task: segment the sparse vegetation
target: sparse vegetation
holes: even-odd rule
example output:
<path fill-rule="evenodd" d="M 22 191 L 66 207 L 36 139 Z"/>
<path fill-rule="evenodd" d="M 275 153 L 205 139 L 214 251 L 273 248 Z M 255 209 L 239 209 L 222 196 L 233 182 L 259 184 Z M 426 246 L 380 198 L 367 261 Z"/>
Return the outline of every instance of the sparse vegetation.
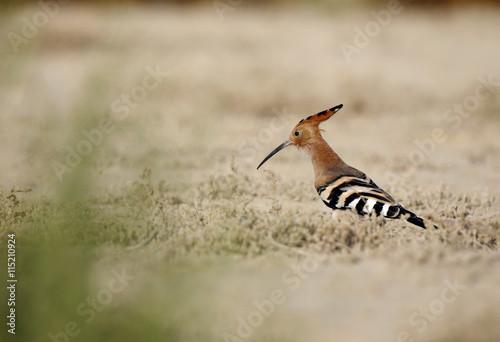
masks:
<path fill-rule="evenodd" d="M 346 63 L 337 45 L 353 37 L 352 25 L 362 25 L 370 15 L 358 9 L 349 17 L 328 13 L 304 13 L 289 7 L 283 13 L 238 7 L 223 24 L 211 8 L 125 9 L 70 6 L 61 12 L 15 54 L 7 40 L 1 42 L 0 83 L 0 149 L 3 163 L 0 172 L 0 265 L 6 267 L 8 234 L 16 233 L 17 321 L 15 337 L 1 329 L 1 341 L 99 341 L 397 341 L 408 335 L 415 341 L 499 341 L 498 329 L 500 212 L 498 179 L 500 143 L 497 138 L 499 89 L 460 121 L 446 121 L 442 114 L 474 92 L 479 76 L 498 75 L 498 15 L 494 10 L 471 12 L 456 10 L 447 14 L 403 13 L 350 64 Z M 441 226 L 442 230 L 426 231 L 401 222 L 344 213 L 340 224 L 334 222 L 312 188 L 312 169 L 305 154 L 291 150 L 278 155 L 262 170 L 254 170 L 261 158 L 288 136 L 290 128 L 303 117 L 342 102 L 346 108 L 324 126 L 326 139 L 349 163 L 362 169 L 409 209 Z M 147 65 L 170 74 L 133 107 L 127 117 L 117 116 L 112 104 L 144 81 Z M 68 161 L 71 149 L 85 151 L 82 141 L 105 120 L 110 120 L 116 129 L 104 135 L 74 167 Z M 22 17 L 37 10 L 30 7 L 2 15 L 0 34 L 21 30 Z M 413 142 L 427 140 L 437 126 L 447 137 L 428 154 Z M 8 316 L 7 289 L 1 286 L 0 314 Z M 248 322 L 259 317 L 261 303 L 275 303 L 259 324 Z M 288 108 L 281 121 L 273 121 L 273 108 Z M 54 161 L 67 166 L 60 181 L 53 168 Z M 425 159 L 411 165 L 413 150 Z M 455 289 L 441 300 L 447 286 Z"/>

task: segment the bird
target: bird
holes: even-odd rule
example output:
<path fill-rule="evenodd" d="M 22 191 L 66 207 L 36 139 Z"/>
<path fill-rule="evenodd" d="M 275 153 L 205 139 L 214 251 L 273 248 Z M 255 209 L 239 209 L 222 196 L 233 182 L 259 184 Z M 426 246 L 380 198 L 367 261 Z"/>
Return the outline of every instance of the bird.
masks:
<path fill-rule="evenodd" d="M 267 161 L 277 153 L 287 147 L 293 145 L 305 151 L 311 158 L 315 175 L 315 188 L 321 199 L 332 210 L 332 218 L 340 210 L 351 210 L 361 216 L 370 215 L 382 216 L 388 219 L 404 219 L 408 222 L 421 228 L 427 229 L 425 220 L 406 209 L 363 172 L 347 164 L 328 144 L 322 137 L 319 125 L 330 118 L 342 108 L 344 104 L 341 104 L 301 120 L 293 129 L 288 139 L 276 148 L 258 165 L 257 170 Z M 435 229 L 439 228 L 433 225 Z"/>

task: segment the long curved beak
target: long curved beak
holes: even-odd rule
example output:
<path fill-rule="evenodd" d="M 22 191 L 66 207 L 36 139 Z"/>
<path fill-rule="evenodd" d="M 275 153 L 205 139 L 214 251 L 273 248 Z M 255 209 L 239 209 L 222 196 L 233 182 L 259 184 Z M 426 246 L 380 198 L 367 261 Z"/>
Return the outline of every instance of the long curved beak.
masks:
<path fill-rule="evenodd" d="M 269 159 L 281 150 L 288 146 L 292 144 L 292 140 L 288 140 L 284 142 L 275 149 L 261 162 L 257 168 L 258 169 Z"/>

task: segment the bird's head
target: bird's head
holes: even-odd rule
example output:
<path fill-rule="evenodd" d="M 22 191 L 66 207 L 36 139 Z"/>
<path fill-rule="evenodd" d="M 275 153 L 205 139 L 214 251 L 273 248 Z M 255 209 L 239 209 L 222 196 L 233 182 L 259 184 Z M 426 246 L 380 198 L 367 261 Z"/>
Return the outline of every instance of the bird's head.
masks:
<path fill-rule="evenodd" d="M 319 124 L 327 120 L 344 106 L 341 104 L 337 106 L 329 109 L 308 117 L 302 120 L 295 126 L 290 135 L 289 139 L 284 142 L 275 149 L 261 162 L 257 168 L 258 169 L 268 160 L 282 149 L 291 145 L 303 148 L 316 137 L 320 135 Z"/>

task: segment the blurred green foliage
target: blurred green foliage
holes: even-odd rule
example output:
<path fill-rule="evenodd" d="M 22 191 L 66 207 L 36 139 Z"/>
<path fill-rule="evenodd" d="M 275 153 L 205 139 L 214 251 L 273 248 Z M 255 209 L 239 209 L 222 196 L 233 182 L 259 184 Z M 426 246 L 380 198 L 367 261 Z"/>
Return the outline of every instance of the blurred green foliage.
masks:
<path fill-rule="evenodd" d="M 487 266 L 490 262 L 489 250 L 497 251 L 498 224 L 497 205 L 494 201 L 456 195 L 445 189 L 438 189 L 433 192 L 407 191 L 400 196 L 413 210 L 434 216 L 437 208 L 443 208 L 443 214 L 435 220 L 450 218 L 459 229 L 442 230 L 434 235 L 403 228 L 396 222 L 383 222 L 373 219 L 347 221 L 337 226 L 314 211 L 302 207 L 299 211 L 281 207 L 279 197 L 301 204 L 311 202 L 306 195 L 310 185 L 289 183 L 272 175 L 265 179 L 242 172 L 233 163 L 227 172 L 211 174 L 210 169 L 199 166 L 201 177 L 180 186 L 174 176 L 155 182 L 148 167 L 130 182 L 105 191 L 98 191 L 87 176 L 95 161 L 91 155 L 57 186 L 55 199 L 41 197 L 29 200 L 23 198 L 29 189 L 0 190 L 0 259 L 3 272 L 7 253 L 5 247 L 7 234 L 15 233 L 17 242 L 16 272 L 19 282 L 17 297 L 17 341 L 50 341 L 49 334 L 60 336 L 73 321 L 81 331 L 71 341 L 220 341 L 223 332 L 234 328 L 236 299 L 244 295 L 249 303 L 258 296 L 252 292 L 228 296 L 240 279 L 241 273 L 247 272 L 247 279 L 269 281 L 259 264 L 274 264 L 276 260 L 290 258 L 292 264 L 301 259 L 295 252 L 318 251 L 334 258 L 344 258 L 353 262 L 375 255 L 397 258 L 402 254 L 410 269 L 419 264 L 442 266 L 441 261 L 462 265 L 467 256 Z M 65 143 L 74 146 L 81 138 L 79 131 L 96 127 L 108 105 L 106 90 L 113 84 L 93 79 L 83 90 L 73 109 L 74 116 L 66 129 L 74 133 Z M 108 282 L 124 264 L 131 269 L 126 273 L 135 278 L 103 308 L 94 310 L 95 319 L 78 313 L 79 306 L 89 310 L 88 297 L 94 298 L 107 287 Z M 256 341 L 294 341 L 283 333 L 292 329 L 289 321 L 276 325 L 271 320 Z M 182 172 L 196 168 L 195 162 L 181 168 L 174 157 L 165 162 L 167 168 L 177 168 Z M 6 289 L 4 285 L 0 289 L 0 314 L 6 317 L 8 308 L 5 304 Z M 251 201 L 264 202 L 273 199 L 271 210 L 252 206 Z M 490 220 L 468 215 L 475 212 L 491 215 Z M 3 4 L 22 5 L 33 1 L 3 1 Z M 5 325 L 0 334 L 0 341 L 7 341 Z M 121 159 L 116 165 L 123 171 L 128 165 Z M 212 1 L 169 1 L 186 4 Z M 187 158 L 195 160 L 197 155 L 191 151 Z M 481 325 L 469 329 L 474 332 L 481 330 Z M 495 320 L 486 330 L 498 326 Z M 365 1 L 374 4 L 387 3 L 382 1 Z M 102 1 L 85 1 L 96 5 Z M 138 163 L 146 166 L 150 161 Z M 326 3 L 315 1 L 307 4 Z"/>

